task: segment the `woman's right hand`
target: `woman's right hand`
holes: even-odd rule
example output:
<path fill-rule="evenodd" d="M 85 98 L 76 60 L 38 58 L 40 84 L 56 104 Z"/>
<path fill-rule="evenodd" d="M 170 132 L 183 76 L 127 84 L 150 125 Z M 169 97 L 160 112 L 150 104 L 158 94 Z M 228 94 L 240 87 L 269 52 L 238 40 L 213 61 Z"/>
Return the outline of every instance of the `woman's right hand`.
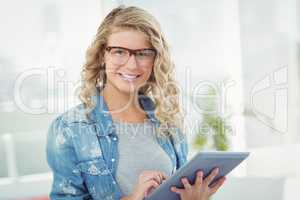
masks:
<path fill-rule="evenodd" d="M 225 180 L 225 177 L 220 178 L 220 179 L 213 183 L 212 182 L 217 175 L 220 169 L 216 168 L 205 178 L 203 178 L 203 172 L 198 170 L 196 179 L 194 184 L 190 184 L 187 178 L 183 178 L 182 181 L 184 188 L 171 187 L 171 191 L 172 191 L 180 195 L 181 199 L 182 200 L 208 200 L 210 196 L 214 194 L 223 184 Z"/>
<path fill-rule="evenodd" d="M 144 197 L 148 196 L 152 191 L 152 190 L 156 188 L 161 184 L 163 180 L 167 179 L 167 177 L 163 172 L 159 171 L 144 171 L 139 175 L 138 180 L 138 181 L 134 189 L 134 191 L 127 197 L 123 199 L 132 200 L 140 200 L 144 199 Z"/>

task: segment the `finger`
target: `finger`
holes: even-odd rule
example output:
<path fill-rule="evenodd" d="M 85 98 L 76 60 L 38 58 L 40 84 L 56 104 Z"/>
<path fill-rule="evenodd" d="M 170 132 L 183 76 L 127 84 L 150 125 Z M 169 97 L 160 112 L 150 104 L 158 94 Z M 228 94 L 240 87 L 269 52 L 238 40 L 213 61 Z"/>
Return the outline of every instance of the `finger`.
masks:
<path fill-rule="evenodd" d="M 195 185 L 199 187 L 200 186 L 202 185 L 203 177 L 203 172 L 202 171 L 198 171 L 196 174 L 196 178 Z"/>
<path fill-rule="evenodd" d="M 145 197 L 146 197 L 156 189 L 156 187 L 151 187 L 148 189 L 147 190 L 145 193 Z"/>
<path fill-rule="evenodd" d="M 159 184 L 161 184 L 163 180 L 162 174 L 158 172 L 156 176 L 159 181 Z"/>
<path fill-rule="evenodd" d="M 154 180 L 152 179 L 144 183 L 144 189 L 147 190 L 151 188 L 152 187 L 156 188 L 160 185 Z"/>
<path fill-rule="evenodd" d="M 191 187 L 192 187 L 187 178 L 183 178 L 181 179 L 182 183 L 183 184 L 185 189 L 191 189 Z"/>
<path fill-rule="evenodd" d="M 172 186 L 171 189 L 171 191 L 178 194 L 181 194 L 186 190 L 178 188 L 174 186 Z"/>
<path fill-rule="evenodd" d="M 153 179 L 154 180 L 159 184 L 161 184 L 163 180 L 167 179 L 167 175 L 164 173 L 160 171 L 143 171 L 140 175 L 139 180 L 143 183 L 144 183 L 148 181 Z"/>
<path fill-rule="evenodd" d="M 162 180 L 165 180 L 169 177 L 163 172 L 161 172 L 160 175 L 162 176 Z"/>
<path fill-rule="evenodd" d="M 214 186 L 216 185 L 220 182 L 218 181 L 222 181 L 222 179 L 226 179 L 226 177 L 220 177 L 220 178 L 213 182 L 210 186 L 210 188 L 216 187 Z"/>
<path fill-rule="evenodd" d="M 204 180 L 204 184 L 208 186 L 213 180 L 216 176 L 218 174 L 219 170 L 220 169 L 216 168 L 208 175 L 210 176 L 207 176 Z"/>
<path fill-rule="evenodd" d="M 157 173 L 155 177 L 157 177 L 155 179 L 157 180 L 159 184 L 161 184 L 163 180 L 167 179 L 167 175 L 163 172 L 158 171 L 155 173 Z"/>
<path fill-rule="evenodd" d="M 216 182 L 213 184 L 209 191 L 209 194 L 212 195 L 213 194 L 222 186 L 226 179 L 227 178 L 223 177 L 221 178 Z"/>
<path fill-rule="evenodd" d="M 139 178 L 141 181 L 141 182 L 145 182 L 151 179 L 151 173 L 147 171 L 144 171 L 140 173 Z"/>
<path fill-rule="evenodd" d="M 146 197 L 154 191 L 155 189 L 156 188 L 152 187 L 146 191 L 146 193 L 145 197 Z"/>
<path fill-rule="evenodd" d="M 157 172 L 151 171 L 147 171 L 143 172 L 140 178 L 141 178 L 143 183 L 148 181 L 151 180 L 155 180 L 159 185 L 160 183 L 160 178 L 158 176 Z"/>
<path fill-rule="evenodd" d="M 153 176 L 150 180 L 154 180 L 155 181 L 159 184 L 161 184 L 161 177 L 160 179 L 159 175 L 157 175 Z"/>
<path fill-rule="evenodd" d="M 157 177 L 157 180 L 159 180 L 159 184 L 161 184 L 163 180 L 162 176 L 159 174 L 155 177 Z"/>

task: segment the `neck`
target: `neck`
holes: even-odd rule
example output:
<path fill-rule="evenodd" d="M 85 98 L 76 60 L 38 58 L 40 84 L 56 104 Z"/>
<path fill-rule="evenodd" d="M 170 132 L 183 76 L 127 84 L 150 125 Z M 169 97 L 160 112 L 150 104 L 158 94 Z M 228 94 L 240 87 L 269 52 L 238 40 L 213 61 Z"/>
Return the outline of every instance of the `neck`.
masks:
<path fill-rule="evenodd" d="M 140 109 L 141 109 L 139 104 L 138 97 L 138 93 L 139 92 L 135 91 L 132 93 L 127 93 L 120 91 L 116 88 L 110 85 L 111 84 L 106 84 L 102 91 L 102 94 L 107 105 L 110 111 L 116 111 L 116 113 L 121 114 L 127 114 L 138 111 Z"/>

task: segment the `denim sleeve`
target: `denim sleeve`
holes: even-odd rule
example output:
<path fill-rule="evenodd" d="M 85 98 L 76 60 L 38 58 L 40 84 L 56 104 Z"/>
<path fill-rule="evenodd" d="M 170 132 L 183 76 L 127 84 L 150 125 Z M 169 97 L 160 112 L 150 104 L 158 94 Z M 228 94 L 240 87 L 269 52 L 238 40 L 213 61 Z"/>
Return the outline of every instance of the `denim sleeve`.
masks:
<path fill-rule="evenodd" d="M 188 145 L 187 138 L 186 134 L 182 133 L 182 132 L 178 127 L 176 133 L 172 138 L 172 142 L 175 148 L 175 153 L 176 151 L 178 161 L 177 164 L 176 168 L 178 169 L 184 165 L 187 161 L 188 151 Z"/>
<path fill-rule="evenodd" d="M 180 167 L 186 163 L 187 162 L 188 150 L 188 146 L 187 135 L 182 133 L 180 130 L 179 133 L 181 138 L 180 147 L 181 150 L 180 150 L 182 153 L 182 162 L 181 162 L 179 167 Z"/>
<path fill-rule="evenodd" d="M 72 144 L 72 134 L 69 128 L 63 121 L 60 116 L 52 122 L 48 131 L 46 152 L 47 156 L 47 161 L 53 173 L 53 181 L 50 196 L 51 200 L 81 200 L 92 199 L 89 194 L 86 187 L 85 187 L 83 179 L 80 172 L 76 167 L 76 156 L 74 148 Z"/>

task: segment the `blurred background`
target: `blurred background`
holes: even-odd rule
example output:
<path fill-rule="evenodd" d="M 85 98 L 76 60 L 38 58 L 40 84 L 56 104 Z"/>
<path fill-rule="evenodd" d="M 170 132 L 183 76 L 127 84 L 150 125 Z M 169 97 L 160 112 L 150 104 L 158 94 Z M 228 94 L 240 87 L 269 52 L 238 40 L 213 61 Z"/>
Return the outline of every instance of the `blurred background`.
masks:
<path fill-rule="evenodd" d="M 92 40 L 103 17 L 113 8 L 121 4 L 138 6 L 147 10 L 157 18 L 170 45 L 172 56 L 176 66 L 176 77 L 180 85 L 186 118 L 185 130 L 188 134 L 190 145 L 190 157 L 198 151 L 205 150 L 240 151 L 251 151 L 250 157 L 229 176 L 226 185 L 212 198 L 218 200 L 228 199 L 233 200 L 295 200 L 300 194 L 300 136 L 299 132 L 300 120 L 299 78 L 300 72 L 300 0 L 192 0 L 184 1 L 176 0 L 154 1 L 138 0 L 91 0 L 87 1 L 67 0 L 34 0 L 20 1 L 13 0 L 1 2 L 0 13 L 1 30 L 0 45 L 0 78 L 1 82 L 0 95 L 0 200 L 13 199 L 47 199 L 51 186 L 52 176 L 46 161 L 45 152 L 46 136 L 49 124 L 53 118 L 80 102 L 75 95 L 80 86 L 80 72 L 84 61 L 85 51 Z"/>

